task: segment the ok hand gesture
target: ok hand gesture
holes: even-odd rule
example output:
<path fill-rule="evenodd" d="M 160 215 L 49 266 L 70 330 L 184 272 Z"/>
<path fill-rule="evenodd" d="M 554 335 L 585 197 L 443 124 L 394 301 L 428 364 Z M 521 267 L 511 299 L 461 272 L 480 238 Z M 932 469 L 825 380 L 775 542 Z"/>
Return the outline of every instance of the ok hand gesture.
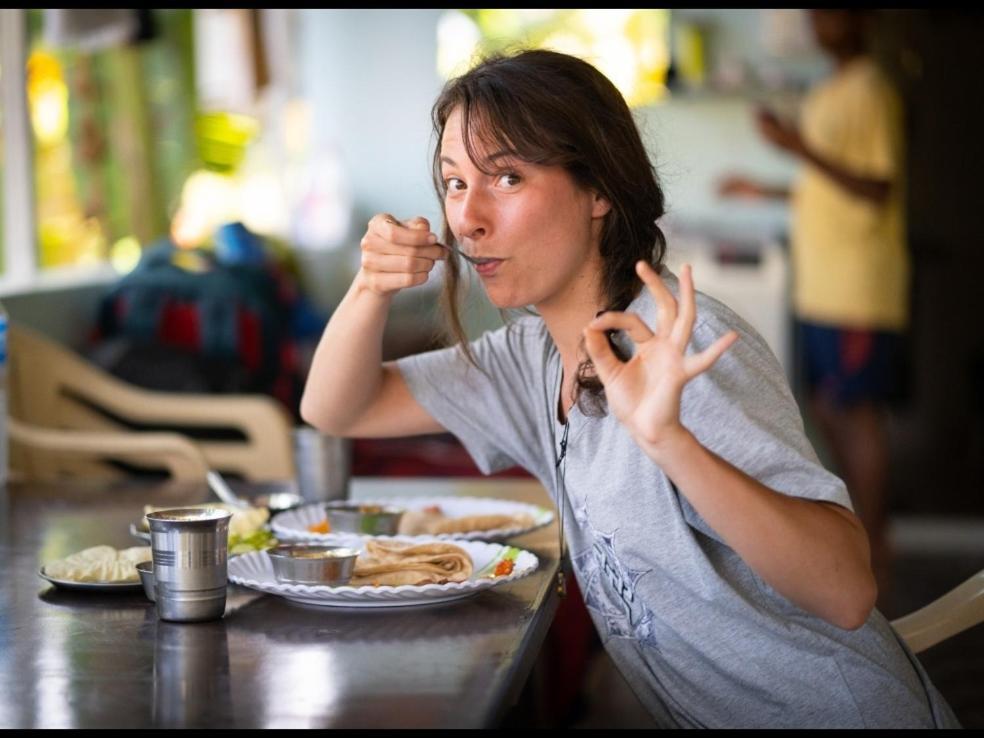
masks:
<path fill-rule="evenodd" d="M 636 314 L 616 311 L 605 313 L 588 324 L 584 331 L 587 352 L 604 387 L 609 408 L 639 443 L 657 448 L 684 430 L 680 422 L 680 398 L 685 384 L 711 367 L 739 336 L 731 330 L 699 354 L 685 355 L 696 316 L 694 289 L 689 264 L 683 267 L 679 278 L 680 305 L 647 262 L 639 261 L 635 270 L 655 299 L 658 310 L 658 325 L 652 329 Z M 605 331 L 624 330 L 637 346 L 634 356 L 626 363 L 618 359 L 607 342 Z"/>

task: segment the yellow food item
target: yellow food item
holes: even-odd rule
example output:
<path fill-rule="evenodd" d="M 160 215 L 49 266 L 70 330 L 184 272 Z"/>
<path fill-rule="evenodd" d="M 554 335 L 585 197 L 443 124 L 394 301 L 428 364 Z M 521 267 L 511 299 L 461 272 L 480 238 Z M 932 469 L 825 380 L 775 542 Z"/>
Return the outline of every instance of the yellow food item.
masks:
<path fill-rule="evenodd" d="M 327 518 L 318 523 L 312 524 L 308 526 L 308 531 L 314 533 L 325 534 L 330 533 L 331 529 L 330 524 Z"/>

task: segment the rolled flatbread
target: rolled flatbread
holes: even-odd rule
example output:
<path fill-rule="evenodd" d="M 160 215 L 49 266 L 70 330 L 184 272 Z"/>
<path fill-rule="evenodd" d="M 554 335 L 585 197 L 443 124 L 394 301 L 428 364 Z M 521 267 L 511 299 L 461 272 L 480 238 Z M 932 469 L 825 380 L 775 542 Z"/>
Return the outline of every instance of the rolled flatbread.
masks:
<path fill-rule="evenodd" d="M 118 551 L 114 547 L 104 545 L 89 548 L 45 565 L 44 572 L 47 576 L 61 580 L 79 582 L 139 582 L 139 574 L 136 569 L 136 563 L 152 560 L 151 547 L 134 547 Z"/>
<path fill-rule="evenodd" d="M 531 515 L 524 513 L 516 515 L 492 514 L 463 516 L 456 518 L 450 518 L 437 511 L 429 510 L 407 510 L 402 517 L 398 531 L 400 535 L 432 535 L 476 532 L 500 529 L 525 528 L 532 527 L 534 520 Z"/>
<path fill-rule="evenodd" d="M 370 540 L 366 543 L 365 552 L 358 557 L 349 586 L 382 585 L 398 586 L 406 584 L 415 585 L 467 581 L 473 570 L 473 563 L 468 553 L 461 548 L 452 544 L 440 542 L 417 544 L 402 542 L 383 542 Z"/>
<path fill-rule="evenodd" d="M 431 527 L 449 519 L 440 512 L 433 510 L 406 510 L 400 520 L 398 528 L 398 534 L 411 536 L 416 535 L 428 534 L 433 535 Z"/>
<path fill-rule="evenodd" d="M 527 514 L 513 515 L 489 514 L 491 515 L 473 515 L 433 521 L 428 532 L 432 534 L 446 534 L 493 530 L 497 529 L 520 528 L 530 527 L 534 522 L 532 516 Z"/>

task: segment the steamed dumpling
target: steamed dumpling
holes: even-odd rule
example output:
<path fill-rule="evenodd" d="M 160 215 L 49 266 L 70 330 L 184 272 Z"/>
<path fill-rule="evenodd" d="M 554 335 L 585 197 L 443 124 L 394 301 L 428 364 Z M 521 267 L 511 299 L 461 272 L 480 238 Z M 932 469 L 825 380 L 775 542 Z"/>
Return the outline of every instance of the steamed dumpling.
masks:
<path fill-rule="evenodd" d="M 136 563 L 151 560 L 151 547 L 133 547 L 119 551 L 110 546 L 102 545 L 89 548 L 45 565 L 44 572 L 52 578 L 78 582 L 139 582 L 139 574 L 136 569 Z"/>

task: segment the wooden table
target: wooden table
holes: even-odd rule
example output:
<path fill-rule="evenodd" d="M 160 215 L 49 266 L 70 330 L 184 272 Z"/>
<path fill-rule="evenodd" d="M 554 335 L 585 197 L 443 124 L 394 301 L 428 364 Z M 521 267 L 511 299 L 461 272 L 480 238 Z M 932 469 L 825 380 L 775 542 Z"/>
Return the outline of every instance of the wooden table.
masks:
<path fill-rule="evenodd" d="M 527 578 L 483 591 L 468 599 L 419 607 L 347 610 L 302 605 L 231 584 L 224 618 L 196 625 L 163 622 L 142 592 L 109 594 L 56 589 L 37 575 L 41 564 L 100 543 L 122 548 L 141 544 L 128 534 L 129 523 L 139 521 L 144 504 L 179 506 L 211 499 L 205 486 L 128 482 L 71 484 L 10 483 L 0 493 L 0 728 L 281 727 L 494 727 L 500 722 L 525 683 L 556 610 L 557 523 L 510 541 L 540 557 L 540 568 Z M 517 479 L 355 479 L 350 498 L 463 495 L 503 498 L 553 507 L 537 482 Z"/>

